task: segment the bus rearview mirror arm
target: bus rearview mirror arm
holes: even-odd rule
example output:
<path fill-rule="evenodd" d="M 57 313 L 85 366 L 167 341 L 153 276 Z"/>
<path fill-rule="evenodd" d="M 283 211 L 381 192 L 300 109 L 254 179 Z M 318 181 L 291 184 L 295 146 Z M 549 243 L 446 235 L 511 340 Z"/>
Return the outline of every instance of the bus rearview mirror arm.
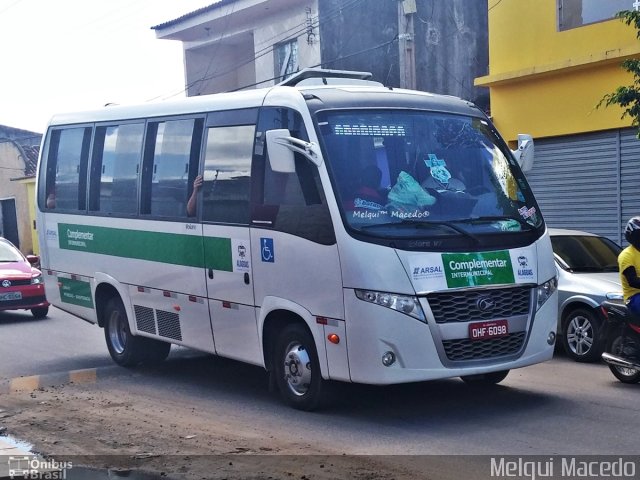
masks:
<path fill-rule="evenodd" d="M 271 168 L 274 172 L 287 173 L 295 173 L 295 168 L 294 151 L 303 155 L 316 166 L 320 166 L 321 162 L 317 143 L 304 141 L 291 136 L 289 130 L 285 129 L 276 129 L 266 131 L 266 136 L 267 150 L 269 154 L 269 160 Z"/>
<path fill-rule="evenodd" d="M 512 153 L 517 161 L 523 172 L 528 172 L 533 168 L 534 158 L 534 144 L 533 137 L 528 134 L 518 134 L 518 146 L 517 150 L 512 150 Z"/>

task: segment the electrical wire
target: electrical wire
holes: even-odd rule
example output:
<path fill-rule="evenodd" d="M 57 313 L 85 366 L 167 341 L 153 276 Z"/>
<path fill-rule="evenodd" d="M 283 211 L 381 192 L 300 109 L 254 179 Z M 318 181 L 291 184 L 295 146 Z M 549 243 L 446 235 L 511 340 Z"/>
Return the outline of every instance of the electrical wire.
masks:
<path fill-rule="evenodd" d="M 225 75 L 231 73 L 241 67 L 256 61 L 258 59 L 274 51 L 278 43 L 289 41 L 305 35 L 309 26 L 306 21 L 291 28 L 284 33 L 289 32 L 297 28 L 297 30 L 283 38 L 276 43 L 268 46 L 256 51 L 253 57 L 244 59 L 221 72 L 217 72 L 213 75 L 203 76 L 186 85 L 183 89 L 167 96 L 160 96 L 165 100 L 189 91 L 194 85 L 200 82 L 205 82 Z M 324 22 L 332 20 L 343 13 L 346 10 L 350 10 L 365 0 L 351 0 L 344 5 L 338 6 L 321 17 L 317 16 L 315 21 L 312 22 L 311 28 L 318 28 L 321 21 Z M 275 79 L 280 77 L 275 77 L 272 79 L 264 80 L 255 84 L 255 86 Z M 270 38 L 272 39 L 277 38 L 279 34 Z M 159 98 L 155 96 L 154 100 Z"/>
<path fill-rule="evenodd" d="M 6 7 L 2 10 L 0 10 L 0 14 L 1 14 L 7 11 L 22 1 L 23 0 L 16 0 L 16 1 Z"/>

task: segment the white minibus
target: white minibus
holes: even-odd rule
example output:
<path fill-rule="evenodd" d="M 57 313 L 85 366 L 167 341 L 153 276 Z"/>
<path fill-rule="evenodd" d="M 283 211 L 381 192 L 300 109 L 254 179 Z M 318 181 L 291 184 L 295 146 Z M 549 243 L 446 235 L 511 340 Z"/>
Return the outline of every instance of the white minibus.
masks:
<path fill-rule="evenodd" d="M 305 411 L 319 406 L 329 380 L 381 385 L 459 377 L 470 383 L 498 383 L 512 370 L 552 358 L 557 320 L 557 282 L 550 240 L 538 206 L 520 166 L 532 162 L 533 142 L 524 135 L 520 149 L 512 152 L 480 108 L 459 98 L 385 87 L 368 79 L 366 73 L 309 69 L 274 87 L 133 106 L 109 106 L 97 111 L 53 116 L 43 140 L 37 178 L 37 223 L 47 298 L 57 307 L 103 328 L 109 352 L 116 363 L 125 366 L 164 360 L 172 343 L 264 367 L 286 403 Z"/>

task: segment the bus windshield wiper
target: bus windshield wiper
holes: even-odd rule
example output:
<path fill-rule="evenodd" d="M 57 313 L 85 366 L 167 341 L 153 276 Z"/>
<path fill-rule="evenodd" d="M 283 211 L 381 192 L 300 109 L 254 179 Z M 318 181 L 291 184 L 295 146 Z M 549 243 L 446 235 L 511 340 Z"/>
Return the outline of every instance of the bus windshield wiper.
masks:
<path fill-rule="evenodd" d="M 508 216 L 479 216 L 477 217 L 471 217 L 467 219 L 459 220 L 460 222 L 471 223 L 476 221 L 485 222 L 509 221 L 513 221 L 517 222 L 520 226 L 525 227 L 528 229 L 530 229 L 534 226 L 520 218 Z"/>
<path fill-rule="evenodd" d="M 414 220 L 407 219 L 403 219 L 398 222 L 389 222 L 377 224 L 361 226 L 359 229 L 366 230 L 378 227 L 401 226 L 410 226 L 416 228 L 445 227 L 471 239 L 477 244 L 481 242 L 477 237 L 464 229 L 456 225 L 451 221 Z M 454 220 L 454 222 L 458 222 L 461 220 Z"/>

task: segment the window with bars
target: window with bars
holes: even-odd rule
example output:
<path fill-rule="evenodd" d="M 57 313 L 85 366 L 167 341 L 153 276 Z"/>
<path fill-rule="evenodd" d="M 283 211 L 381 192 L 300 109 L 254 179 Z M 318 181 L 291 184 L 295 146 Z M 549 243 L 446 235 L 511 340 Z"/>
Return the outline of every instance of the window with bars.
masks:
<path fill-rule="evenodd" d="M 275 76 L 277 81 L 283 81 L 299 70 L 298 59 L 298 46 L 297 39 L 295 39 L 290 41 L 278 44 L 274 47 L 275 69 Z"/>

